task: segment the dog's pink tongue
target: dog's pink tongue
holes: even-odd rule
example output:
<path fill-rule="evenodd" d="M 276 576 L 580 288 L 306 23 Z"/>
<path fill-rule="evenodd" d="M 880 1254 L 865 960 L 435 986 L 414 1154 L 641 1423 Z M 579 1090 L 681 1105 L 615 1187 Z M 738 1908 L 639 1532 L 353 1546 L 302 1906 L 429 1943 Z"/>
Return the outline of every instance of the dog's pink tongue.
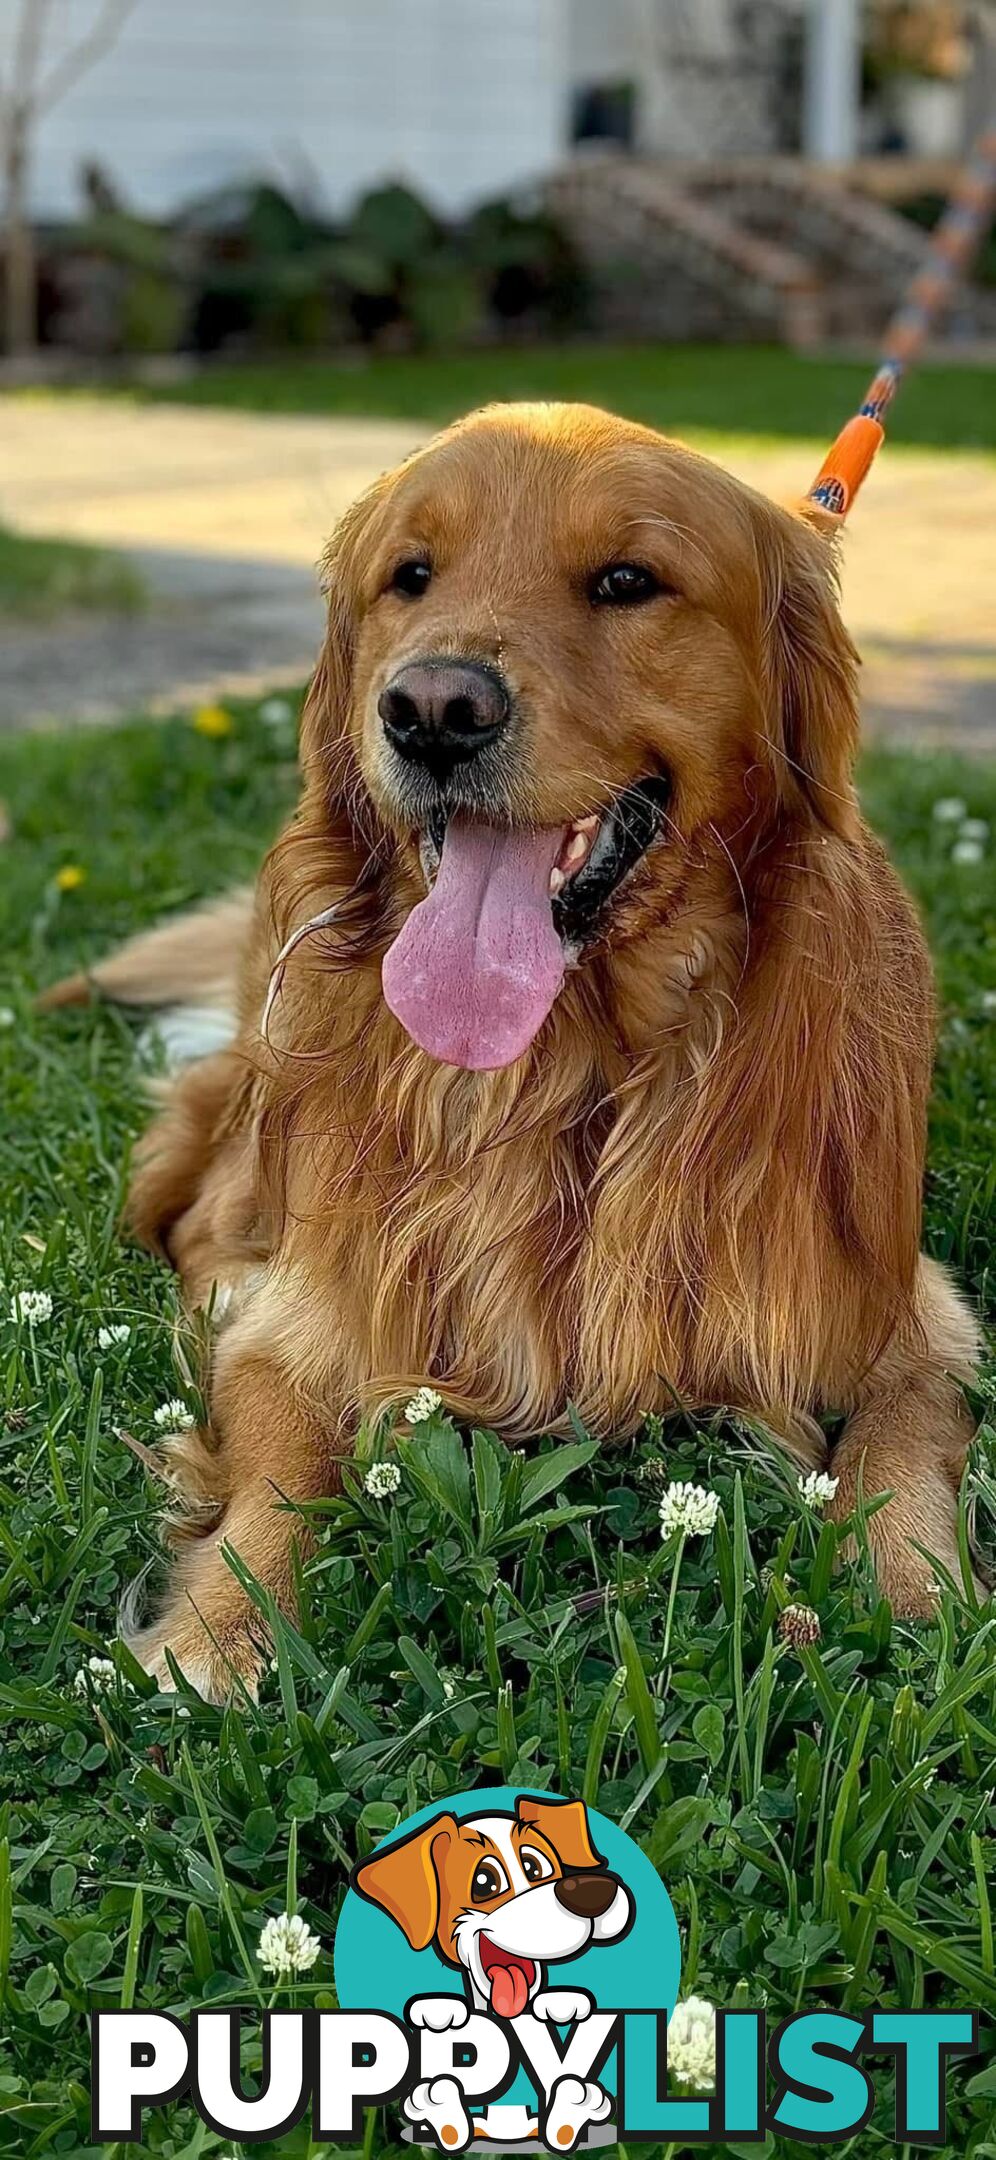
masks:
<path fill-rule="evenodd" d="M 563 829 L 503 832 L 455 816 L 448 823 L 437 878 L 427 898 L 414 908 L 383 961 L 383 988 L 387 1004 L 419 1046 L 439 1061 L 475 1071 L 507 1067 L 527 1049 L 551 1009 L 564 977 L 563 950 L 552 919 L 548 881 L 564 839 Z"/>
<path fill-rule="evenodd" d="M 525 1973 L 519 1965 L 493 1965 L 489 1974 L 491 1989 L 491 2008 L 494 2014 L 506 2018 L 518 2017 L 525 2008 L 528 1998 L 528 1988 Z"/>

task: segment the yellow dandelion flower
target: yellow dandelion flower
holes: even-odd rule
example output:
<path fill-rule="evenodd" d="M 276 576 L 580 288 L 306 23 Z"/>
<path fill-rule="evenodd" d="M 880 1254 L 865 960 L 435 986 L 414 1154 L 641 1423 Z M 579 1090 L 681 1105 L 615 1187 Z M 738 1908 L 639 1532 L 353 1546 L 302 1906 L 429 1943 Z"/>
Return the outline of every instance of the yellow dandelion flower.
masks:
<path fill-rule="evenodd" d="M 57 871 L 55 878 L 55 885 L 60 892 L 71 892 L 77 890 L 85 881 L 87 872 L 82 865 L 70 863 L 63 866 Z"/>
<path fill-rule="evenodd" d="M 226 708 L 217 704 L 205 704 L 196 709 L 193 715 L 192 724 L 196 732 L 210 738 L 220 739 L 231 734 L 234 728 L 233 716 Z"/>

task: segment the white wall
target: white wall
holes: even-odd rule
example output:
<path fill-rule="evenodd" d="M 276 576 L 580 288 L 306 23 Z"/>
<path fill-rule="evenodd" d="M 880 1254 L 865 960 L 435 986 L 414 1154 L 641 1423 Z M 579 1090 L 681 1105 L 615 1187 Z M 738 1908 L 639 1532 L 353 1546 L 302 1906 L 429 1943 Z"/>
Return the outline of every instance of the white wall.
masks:
<path fill-rule="evenodd" d="M 611 6 L 604 0 L 571 0 L 569 37 L 572 76 L 580 83 L 604 84 L 636 78 L 640 72 L 644 9 L 640 0 L 612 0 Z"/>
<path fill-rule="evenodd" d="M 319 179 L 328 209 L 339 212 L 364 187 L 388 177 L 406 178 L 443 208 L 457 209 L 539 175 L 563 153 L 567 121 L 566 0 L 138 0 L 115 46 L 42 122 L 33 181 L 33 205 L 40 216 L 62 215 L 78 205 L 79 164 L 96 156 L 136 210 L 156 214 L 173 209 L 185 197 L 226 181 L 264 174 L 287 181 L 307 168 Z M 50 20 L 80 28 L 92 19 L 97 0 L 64 0 Z M 0 0 L 0 72 L 20 1 Z"/>

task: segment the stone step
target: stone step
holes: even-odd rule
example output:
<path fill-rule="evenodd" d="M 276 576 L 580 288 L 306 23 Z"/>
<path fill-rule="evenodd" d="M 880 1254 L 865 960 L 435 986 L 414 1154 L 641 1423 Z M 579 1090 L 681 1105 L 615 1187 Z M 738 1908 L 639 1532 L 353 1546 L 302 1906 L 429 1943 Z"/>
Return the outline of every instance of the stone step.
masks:
<path fill-rule="evenodd" d="M 794 345 L 810 345 L 828 336 L 877 340 L 923 264 L 930 236 L 884 204 L 867 198 L 846 179 L 795 158 L 744 159 L 708 166 L 608 152 L 580 154 L 551 177 L 547 200 L 570 233 L 593 279 L 601 316 L 616 330 L 680 337 L 768 337 Z M 996 322 L 996 298 L 969 286 L 953 311 L 959 333 L 986 336 Z"/>
<path fill-rule="evenodd" d="M 810 264 L 795 249 L 748 231 L 721 206 L 704 201 L 669 176 L 669 170 L 622 157 L 587 155 L 574 160 L 551 177 L 546 190 L 549 206 L 568 231 L 599 288 L 623 291 L 632 272 L 630 298 L 635 300 L 637 283 L 645 306 L 654 304 L 653 281 L 672 279 L 668 297 L 677 316 L 690 322 L 687 331 L 676 325 L 673 335 L 701 335 L 710 302 L 718 317 L 715 334 L 744 335 L 807 343 L 820 335 L 819 289 Z"/>

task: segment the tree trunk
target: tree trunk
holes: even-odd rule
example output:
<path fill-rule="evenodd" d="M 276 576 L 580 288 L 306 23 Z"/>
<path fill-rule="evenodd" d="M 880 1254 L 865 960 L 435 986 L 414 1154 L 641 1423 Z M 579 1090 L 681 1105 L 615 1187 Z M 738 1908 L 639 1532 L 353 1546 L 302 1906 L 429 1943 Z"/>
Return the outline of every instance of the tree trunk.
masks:
<path fill-rule="evenodd" d="M 4 155 L 4 198 L 0 242 L 3 252 L 4 276 L 4 343 L 8 356 L 30 355 L 35 351 L 37 336 L 37 265 L 35 243 L 27 202 L 28 144 L 28 117 L 15 111 L 8 118 L 8 137 Z"/>

